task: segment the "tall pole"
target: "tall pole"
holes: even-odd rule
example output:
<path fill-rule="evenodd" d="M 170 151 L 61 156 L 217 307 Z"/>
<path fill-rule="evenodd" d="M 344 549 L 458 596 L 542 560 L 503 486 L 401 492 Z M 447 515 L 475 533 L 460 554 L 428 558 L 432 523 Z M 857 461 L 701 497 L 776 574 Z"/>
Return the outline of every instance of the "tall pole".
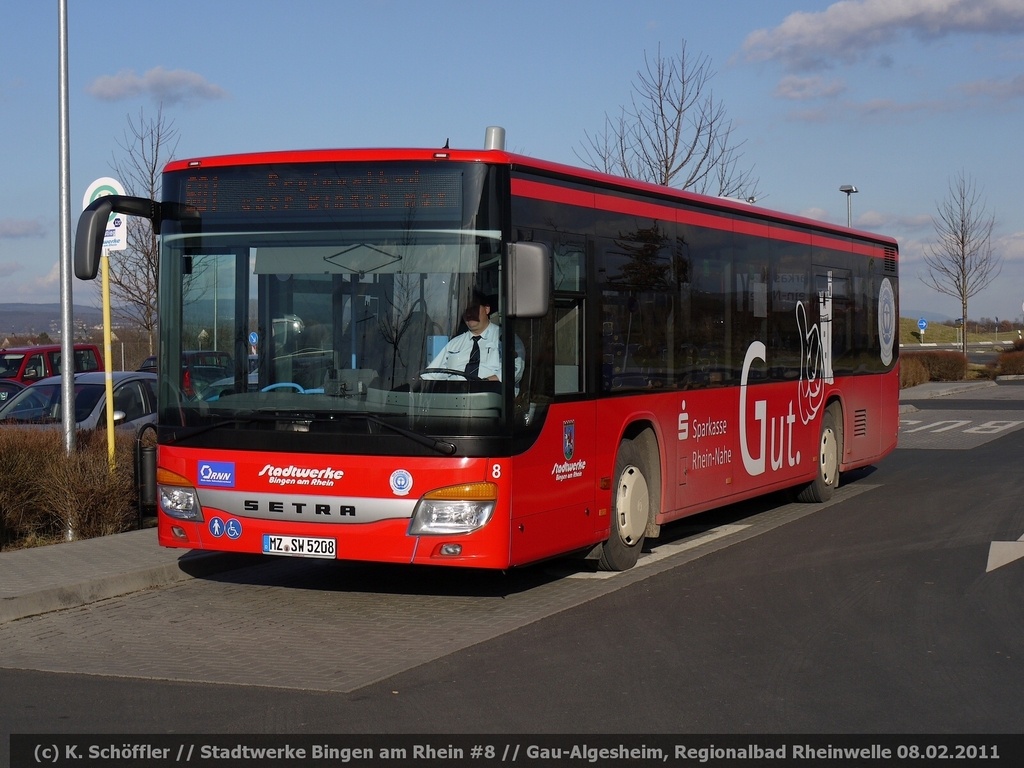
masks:
<path fill-rule="evenodd" d="M 75 448 L 74 367 L 72 305 L 72 275 L 70 230 L 71 226 L 68 75 L 67 0 L 58 0 L 59 52 L 59 140 L 60 254 L 59 258 L 61 321 L 61 382 L 62 422 L 66 454 L 70 457 Z M 77 537 L 73 521 L 69 519 L 66 523 L 65 538 L 70 541 Z"/>
<path fill-rule="evenodd" d="M 60 264 L 61 345 L 62 399 L 62 418 L 66 453 L 70 455 L 75 449 L 74 389 L 73 318 L 71 251 L 70 231 L 71 227 L 68 72 L 67 0 L 58 0 L 59 38 L 59 152 L 60 181 L 59 185 L 60 207 Z"/>
<path fill-rule="evenodd" d="M 853 185 L 847 185 L 849 184 L 840 186 L 839 190 L 847 195 L 847 226 L 852 228 L 852 203 L 851 199 L 853 194 L 858 192 L 857 188 Z"/>

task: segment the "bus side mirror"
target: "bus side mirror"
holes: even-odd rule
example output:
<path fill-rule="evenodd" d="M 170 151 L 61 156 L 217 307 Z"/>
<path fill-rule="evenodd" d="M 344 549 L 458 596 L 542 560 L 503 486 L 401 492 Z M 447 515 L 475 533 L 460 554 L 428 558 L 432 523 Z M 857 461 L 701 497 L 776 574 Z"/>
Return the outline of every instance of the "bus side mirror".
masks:
<path fill-rule="evenodd" d="M 147 218 L 153 223 L 155 233 L 159 233 L 159 225 L 161 218 L 161 210 L 160 205 L 149 199 L 122 195 L 107 195 L 95 199 L 88 205 L 80 216 L 76 233 L 73 262 L 75 277 L 84 280 L 95 280 L 98 269 L 108 222 L 112 212 Z"/>
<path fill-rule="evenodd" d="M 518 242 L 509 244 L 509 263 L 507 293 L 508 299 L 507 315 L 522 318 L 538 318 L 547 314 L 550 302 L 551 284 L 551 252 L 545 244 L 530 242 Z"/>
<path fill-rule="evenodd" d="M 77 229 L 73 261 L 75 276 L 83 280 L 94 280 L 97 274 L 107 223 L 113 207 L 112 196 L 103 196 L 90 203 L 80 216 Z"/>

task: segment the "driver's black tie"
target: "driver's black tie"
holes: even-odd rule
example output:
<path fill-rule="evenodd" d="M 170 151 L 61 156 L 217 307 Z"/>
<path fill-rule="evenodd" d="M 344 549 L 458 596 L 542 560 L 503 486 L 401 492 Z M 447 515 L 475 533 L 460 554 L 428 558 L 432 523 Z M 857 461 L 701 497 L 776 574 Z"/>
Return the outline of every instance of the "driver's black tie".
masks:
<path fill-rule="evenodd" d="M 473 346 L 465 372 L 467 379 L 475 379 L 479 377 L 480 357 L 480 351 L 479 346 L 480 336 L 473 336 Z"/>

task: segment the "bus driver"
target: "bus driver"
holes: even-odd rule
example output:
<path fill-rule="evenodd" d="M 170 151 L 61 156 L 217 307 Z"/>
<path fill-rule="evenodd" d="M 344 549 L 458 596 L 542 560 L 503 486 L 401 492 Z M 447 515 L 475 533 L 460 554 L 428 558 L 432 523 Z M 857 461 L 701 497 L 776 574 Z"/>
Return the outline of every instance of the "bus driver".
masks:
<path fill-rule="evenodd" d="M 443 378 L 443 370 L 464 372 L 466 380 L 478 380 L 501 381 L 501 328 L 489 320 L 492 309 L 491 300 L 479 291 L 474 291 L 471 299 L 463 314 L 463 320 L 468 330 L 452 338 L 429 365 L 423 378 Z M 521 342 L 516 338 L 515 379 L 517 386 L 521 378 L 525 365 L 525 350 L 521 348 Z"/>

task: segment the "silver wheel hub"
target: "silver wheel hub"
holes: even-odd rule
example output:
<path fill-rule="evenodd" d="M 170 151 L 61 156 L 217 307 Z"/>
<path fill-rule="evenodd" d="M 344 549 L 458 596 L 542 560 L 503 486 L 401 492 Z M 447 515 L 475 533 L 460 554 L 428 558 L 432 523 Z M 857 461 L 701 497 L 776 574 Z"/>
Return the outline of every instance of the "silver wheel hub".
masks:
<path fill-rule="evenodd" d="M 827 429 L 822 432 L 820 451 L 821 478 L 826 485 L 830 486 L 834 485 L 838 472 L 838 446 L 836 436 L 834 430 Z"/>
<path fill-rule="evenodd" d="M 630 465 L 625 468 L 619 478 L 615 509 L 618 534 L 623 543 L 630 546 L 636 544 L 645 533 L 650 505 L 650 496 L 646 479 L 638 467 Z"/>

